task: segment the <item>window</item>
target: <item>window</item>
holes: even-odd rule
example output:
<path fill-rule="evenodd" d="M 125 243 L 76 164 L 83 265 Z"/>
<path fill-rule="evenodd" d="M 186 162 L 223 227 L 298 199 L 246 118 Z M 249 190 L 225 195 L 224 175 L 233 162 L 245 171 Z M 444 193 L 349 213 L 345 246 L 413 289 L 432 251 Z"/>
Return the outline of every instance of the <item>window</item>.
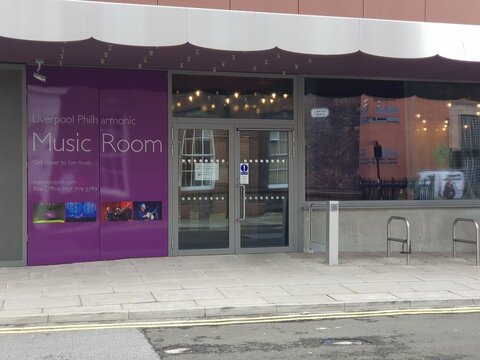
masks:
<path fill-rule="evenodd" d="M 480 85 L 419 82 L 325 79 L 307 79 L 305 93 L 306 173 L 306 200 L 445 200 L 480 199 Z"/>
<path fill-rule="evenodd" d="M 210 166 L 217 164 L 215 157 L 215 146 L 213 134 L 213 130 L 203 130 L 187 129 L 181 131 L 182 140 L 181 143 L 181 171 L 180 178 L 181 184 L 180 186 L 182 191 L 197 190 L 210 190 L 214 188 L 215 182 L 214 177 L 210 176 L 206 177 L 204 175 L 205 171 L 202 171 L 204 166 Z"/>
<path fill-rule="evenodd" d="M 264 119 L 293 120 L 293 79 L 277 78 L 210 76 L 201 76 L 177 74 L 172 76 L 172 112 L 174 117 L 209 118 Z"/>
<path fill-rule="evenodd" d="M 270 133 L 269 153 L 268 182 L 268 188 L 272 189 L 275 188 L 288 188 L 288 132 L 272 131 Z"/>

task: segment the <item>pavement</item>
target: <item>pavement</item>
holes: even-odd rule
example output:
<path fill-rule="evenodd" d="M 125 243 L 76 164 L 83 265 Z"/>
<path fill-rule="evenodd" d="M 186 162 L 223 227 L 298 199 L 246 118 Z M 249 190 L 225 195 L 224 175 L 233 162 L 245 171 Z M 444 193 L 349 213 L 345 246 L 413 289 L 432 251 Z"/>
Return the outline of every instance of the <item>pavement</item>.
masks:
<path fill-rule="evenodd" d="M 141 322 L 158 320 L 211 318 L 229 316 L 255 316 L 381 310 L 393 310 L 425 308 L 480 307 L 480 267 L 475 266 L 475 259 L 472 253 L 459 254 L 455 260 L 447 253 L 414 253 L 411 257 L 411 266 L 405 266 L 405 255 L 395 254 L 387 260 L 384 253 L 341 253 L 339 266 L 328 266 L 323 254 L 279 253 L 271 254 L 218 255 L 135 259 L 15 268 L 0 268 L 0 325 L 18 325 L 99 322 Z"/>

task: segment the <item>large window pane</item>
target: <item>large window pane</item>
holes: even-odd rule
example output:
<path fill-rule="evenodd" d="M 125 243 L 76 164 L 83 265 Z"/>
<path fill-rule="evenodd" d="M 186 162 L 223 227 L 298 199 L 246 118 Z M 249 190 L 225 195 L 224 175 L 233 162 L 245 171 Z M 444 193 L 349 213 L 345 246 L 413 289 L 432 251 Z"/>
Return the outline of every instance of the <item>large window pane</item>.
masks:
<path fill-rule="evenodd" d="M 447 200 L 476 199 L 480 198 L 480 86 L 472 84 L 453 84 L 388 81 L 357 81 L 310 79 L 306 81 L 305 106 L 306 148 L 306 200 Z"/>
<path fill-rule="evenodd" d="M 293 120 L 293 80 L 282 78 L 241 77 L 185 75 L 179 74 L 172 77 L 172 112 L 174 117 L 209 118 L 264 119 Z"/>

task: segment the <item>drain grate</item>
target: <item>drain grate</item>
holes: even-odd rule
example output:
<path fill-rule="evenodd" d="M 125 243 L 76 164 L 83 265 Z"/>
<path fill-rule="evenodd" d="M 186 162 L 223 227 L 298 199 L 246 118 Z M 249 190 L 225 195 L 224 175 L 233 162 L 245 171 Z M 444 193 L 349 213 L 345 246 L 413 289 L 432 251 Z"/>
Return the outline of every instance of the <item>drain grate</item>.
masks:
<path fill-rule="evenodd" d="M 336 339 L 327 339 L 323 340 L 322 345 L 327 346 L 343 346 L 362 345 L 371 345 L 371 343 L 365 340 L 361 339 L 340 338 Z"/>
<path fill-rule="evenodd" d="M 175 348 L 171 349 L 168 349 L 164 350 L 164 353 L 171 355 L 184 354 L 182 353 L 186 352 L 190 350 L 190 348 Z"/>

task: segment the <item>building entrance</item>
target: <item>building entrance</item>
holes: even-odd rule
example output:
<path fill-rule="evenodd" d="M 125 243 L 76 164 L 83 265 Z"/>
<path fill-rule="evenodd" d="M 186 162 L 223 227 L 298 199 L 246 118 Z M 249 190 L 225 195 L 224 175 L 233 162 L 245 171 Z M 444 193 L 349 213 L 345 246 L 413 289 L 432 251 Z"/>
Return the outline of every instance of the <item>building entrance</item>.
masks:
<path fill-rule="evenodd" d="M 242 127 L 232 124 L 225 126 L 210 126 L 178 125 L 174 130 L 174 178 L 173 208 L 174 224 L 172 246 L 174 254 L 207 254 L 293 251 L 294 239 L 291 216 L 293 169 L 293 131 L 282 124 L 277 128 L 245 127 L 243 122 Z"/>

